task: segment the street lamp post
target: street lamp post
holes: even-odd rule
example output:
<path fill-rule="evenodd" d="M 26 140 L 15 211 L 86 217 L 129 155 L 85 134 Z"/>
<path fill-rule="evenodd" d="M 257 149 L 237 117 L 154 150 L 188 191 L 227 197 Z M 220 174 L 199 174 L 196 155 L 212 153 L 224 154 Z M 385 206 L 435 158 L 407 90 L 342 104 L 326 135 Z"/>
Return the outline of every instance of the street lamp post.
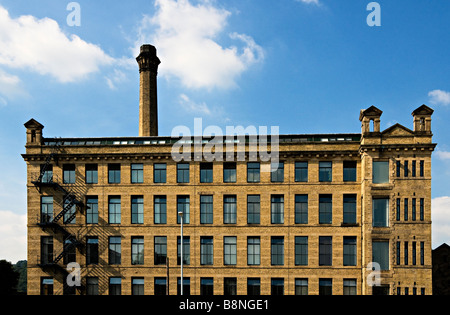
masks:
<path fill-rule="evenodd" d="M 183 220 L 184 222 L 183 215 L 183 211 L 179 211 L 178 214 L 180 216 L 181 220 L 181 248 L 180 252 L 181 258 L 181 285 L 180 283 L 181 289 L 180 294 L 183 295 L 183 258 Z"/>

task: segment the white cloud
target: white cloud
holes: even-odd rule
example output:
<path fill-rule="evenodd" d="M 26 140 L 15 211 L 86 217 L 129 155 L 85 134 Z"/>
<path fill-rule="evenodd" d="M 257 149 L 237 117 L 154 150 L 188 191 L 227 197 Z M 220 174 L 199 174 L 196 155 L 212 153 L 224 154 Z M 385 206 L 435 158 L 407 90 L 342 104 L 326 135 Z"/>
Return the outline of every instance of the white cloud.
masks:
<path fill-rule="evenodd" d="M 450 160 L 450 152 L 442 151 L 436 151 L 435 154 L 440 160 Z"/>
<path fill-rule="evenodd" d="M 443 105 L 445 106 L 450 105 L 450 92 L 448 92 L 441 90 L 433 90 L 428 93 L 428 95 L 430 98 L 430 103 L 438 105 Z"/>
<path fill-rule="evenodd" d="M 24 69 L 33 71 L 43 75 L 51 75 L 61 82 L 73 82 L 84 78 L 88 75 L 98 71 L 100 66 L 112 64 L 114 59 L 106 54 L 99 46 L 87 42 L 75 35 L 67 36 L 60 28 L 57 22 L 48 18 L 39 19 L 29 15 L 11 18 L 7 10 L 0 6 L 0 65 L 15 69 Z"/>
<path fill-rule="evenodd" d="M 234 44 L 226 48 L 218 42 L 219 37 L 226 33 L 227 20 L 231 13 L 227 10 L 216 7 L 209 1 L 205 0 L 196 5 L 191 4 L 189 0 L 155 0 L 156 12 L 153 17 L 145 16 L 141 22 L 139 33 L 139 39 L 134 50 L 137 52 L 140 45 L 146 43 L 155 45 L 162 63 L 159 72 L 161 76 L 168 78 L 174 77 L 180 80 L 183 85 L 188 88 L 221 88 L 225 89 L 235 87 L 237 78 L 252 65 L 264 59 L 263 50 L 250 36 L 234 32 L 227 34 Z"/>
<path fill-rule="evenodd" d="M 203 103 L 197 103 L 191 100 L 187 95 L 183 94 L 181 94 L 179 100 L 180 105 L 187 111 L 194 114 L 203 114 L 208 115 L 212 114 L 206 103 L 202 102 Z"/>
<path fill-rule="evenodd" d="M 450 196 L 445 196 L 432 199 L 432 233 L 433 249 L 444 243 L 450 244 Z"/>
<path fill-rule="evenodd" d="M 28 94 L 21 88 L 21 81 L 19 77 L 14 75 L 9 74 L 4 71 L 0 68 L 0 106 L 4 106 L 8 104 L 7 99 L 11 99 L 16 97 L 20 95 L 24 95 Z"/>
<path fill-rule="evenodd" d="M 308 4 L 312 4 L 319 5 L 319 0 L 297 0 L 295 1 L 300 2 Z"/>
<path fill-rule="evenodd" d="M 5 259 L 15 264 L 19 260 L 23 260 L 27 259 L 27 219 L 26 215 L 22 215 L 9 211 L 0 211 L 0 233 L 2 240 L 0 243 L 0 259 Z"/>

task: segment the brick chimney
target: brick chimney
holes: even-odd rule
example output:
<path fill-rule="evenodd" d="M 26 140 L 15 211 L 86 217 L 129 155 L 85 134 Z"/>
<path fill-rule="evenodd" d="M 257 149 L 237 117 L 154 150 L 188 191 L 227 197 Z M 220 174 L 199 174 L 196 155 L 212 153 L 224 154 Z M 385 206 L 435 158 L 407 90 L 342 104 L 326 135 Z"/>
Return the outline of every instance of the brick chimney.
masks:
<path fill-rule="evenodd" d="M 139 114 L 139 136 L 141 137 L 158 136 L 158 120 L 157 97 L 157 72 L 160 61 L 156 54 L 156 48 L 151 45 L 144 45 L 140 47 L 140 54 L 136 59 L 139 65 L 140 79 L 140 91 Z"/>

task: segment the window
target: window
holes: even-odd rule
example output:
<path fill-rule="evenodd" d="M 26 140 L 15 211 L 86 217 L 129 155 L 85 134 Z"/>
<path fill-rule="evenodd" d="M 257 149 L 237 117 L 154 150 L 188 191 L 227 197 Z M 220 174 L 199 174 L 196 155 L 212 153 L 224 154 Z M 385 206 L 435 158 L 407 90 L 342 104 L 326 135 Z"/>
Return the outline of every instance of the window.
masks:
<path fill-rule="evenodd" d="M 154 183 L 166 183 L 166 164 L 164 163 L 155 163 L 154 166 Z"/>
<path fill-rule="evenodd" d="M 143 224 L 144 222 L 144 210 L 143 197 L 141 196 L 133 196 L 131 199 L 131 223 L 134 224 Z"/>
<path fill-rule="evenodd" d="M 344 182 L 355 182 L 357 178 L 357 162 L 355 161 L 344 161 L 343 164 L 343 178 Z"/>
<path fill-rule="evenodd" d="M 213 163 L 200 163 L 200 182 L 203 183 L 212 183 L 213 181 Z"/>
<path fill-rule="evenodd" d="M 64 213 L 63 220 L 64 224 L 75 224 L 76 222 L 76 212 L 75 197 L 71 196 L 67 196 L 64 200 L 64 211 L 67 211 Z"/>
<path fill-rule="evenodd" d="M 120 224 L 121 222 L 121 197 L 119 196 L 109 196 L 108 205 L 108 219 L 110 224 Z"/>
<path fill-rule="evenodd" d="M 224 216 L 223 221 L 224 219 L 224 224 L 236 224 L 237 209 L 236 200 L 236 196 L 224 196 Z"/>
<path fill-rule="evenodd" d="M 183 265 L 190 265 L 190 237 L 188 236 L 183 236 Z M 181 237 L 177 237 L 177 264 L 180 265 L 181 265 Z"/>
<path fill-rule="evenodd" d="M 86 280 L 86 294 L 89 295 L 98 295 L 99 293 L 99 286 L 98 277 L 87 277 Z"/>
<path fill-rule="evenodd" d="M 378 263 L 380 266 L 380 270 L 389 270 L 389 241 L 373 241 L 372 244 L 372 261 Z"/>
<path fill-rule="evenodd" d="M 96 196 L 91 196 L 86 198 L 86 223 L 89 224 L 98 224 L 98 197 Z"/>
<path fill-rule="evenodd" d="M 247 240 L 247 264 L 250 265 L 260 265 L 260 238 L 258 237 L 248 237 Z"/>
<path fill-rule="evenodd" d="M 284 222 L 284 196 L 282 195 L 272 195 L 271 198 L 271 223 L 274 224 L 283 224 Z"/>
<path fill-rule="evenodd" d="M 295 165 L 295 182 L 308 182 L 308 162 L 296 162 Z"/>
<path fill-rule="evenodd" d="M 411 175 L 412 177 L 416 177 L 416 162 L 414 159 L 412 162 L 412 166 Z"/>
<path fill-rule="evenodd" d="M 319 195 L 319 224 L 331 224 L 332 222 L 332 195 L 330 194 L 325 194 L 323 195 Z"/>
<path fill-rule="evenodd" d="M 373 201 L 373 214 L 372 212 L 373 218 L 373 227 L 388 227 L 389 225 L 389 198 L 374 198 Z"/>
<path fill-rule="evenodd" d="M 108 164 L 108 182 L 111 184 L 116 184 L 121 182 L 120 176 L 121 178 L 121 173 L 120 164 Z"/>
<path fill-rule="evenodd" d="M 343 199 L 343 223 L 346 224 L 356 224 L 356 199 L 357 195 L 355 194 L 344 194 Z"/>
<path fill-rule="evenodd" d="M 72 262 L 76 262 L 76 247 L 75 240 L 73 237 L 67 236 L 69 237 L 65 237 L 64 242 L 65 250 L 64 252 L 63 263 L 66 265 Z"/>
<path fill-rule="evenodd" d="M 420 265 L 422 265 L 423 267 L 424 263 L 424 253 L 425 255 L 424 248 L 424 242 L 420 242 Z"/>
<path fill-rule="evenodd" d="M 189 183 L 189 169 L 190 165 L 187 163 L 178 163 L 177 166 L 177 182 L 180 183 Z"/>
<path fill-rule="evenodd" d="M 42 176 L 41 181 L 43 183 L 52 183 L 53 181 L 53 165 L 49 164 L 45 169 L 45 165 L 41 165 L 40 167 L 41 171 L 40 176 Z"/>
<path fill-rule="evenodd" d="M 283 182 L 284 180 L 284 162 L 281 162 L 277 163 L 271 163 L 271 182 Z"/>
<path fill-rule="evenodd" d="M 319 182 L 331 182 L 332 180 L 332 162 L 319 162 Z"/>
<path fill-rule="evenodd" d="M 401 243 L 402 242 L 398 241 L 396 243 L 396 265 L 400 265 L 401 261 Z"/>
<path fill-rule="evenodd" d="M 423 177 L 424 177 L 424 161 L 422 160 L 421 159 L 420 164 L 419 168 L 420 166 L 419 173 L 420 175 L 418 176 Z"/>
<path fill-rule="evenodd" d="M 40 264 L 44 265 L 53 263 L 53 237 L 49 236 L 50 237 L 45 236 L 41 237 L 41 251 Z"/>
<path fill-rule="evenodd" d="M 166 224 L 167 222 L 167 201 L 166 196 L 154 196 L 154 223 L 157 224 Z"/>
<path fill-rule="evenodd" d="M 260 224 L 260 195 L 248 195 L 247 198 L 247 223 L 250 224 Z"/>
<path fill-rule="evenodd" d="M 319 295 L 332 295 L 332 279 L 319 279 Z"/>
<path fill-rule="evenodd" d="M 400 212 L 401 204 L 400 206 L 401 201 L 400 198 L 397 198 L 396 201 L 396 220 L 399 221 L 400 221 L 400 216 L 401 216 Z"/>
<path fill-rule="evenodd" d="M 188 277 L 183 277 L 183 295 L 190 295 L 190 278 Z M 181 295 L 181 279 L 179 276 L 177 279 L 177 295 Z"/>
<path fill-rule="evenodd" d="M 272 237 L 271 240 L 271 265 L 284 265 L 284 237 Z"/>
<path fill-rule="evenodd" d="M 142 237 L 132 237 L 131 240 L 131 245 L 132 243 L 131 250 L 131 264 L 134 265 L 143 265 L 144 263 L 144 238 Z"/>
<path fill-rule="evenodd" d="M 295 295 L 308 295 L 308 279 L 295 279 Z"/>
<path fill-rule="evenodd" d="M 164 265 L 166 264 L 167 250 L 167 237 L 157 236 L 155 237 L 154 238 L 154 264 L 157 265 Z"/>
<path fill-rule="evenodd" d="M 343 288 L 343 295 L 356 295 L 357 293 L 356 283 L 357 283 L 356 279 L 344 279 Z"/>
<path fill-rule="evenodd" d="M 251 162 L 247 163 L 247 180 L 250 184 L 250 182 L 257 183 L 255 182 L 260 182 L 260 163 L 256 162 Z"/>
<path fill-rule="evenodd" d="M 284 279 L 282 278 L 272 278 L 271 281 L 271 295 L 284 295 Z"/>
<path fill-rule="evenodd" d="M 424 198 L 421 198 L 420 201 L 420 221 L 424 221 Z"/>
<path fill-rule="evenodd" d="M 346 266 L 356 266 L 356 259 L 357 255 L 356 250 L 357 250 L 356 241 L 357 243 L 356 237 L 352 236 L 344 236 L 343 243 L 343 265 Z"/>
<path fill-rule="evenodd" d="M 411 214 L 412 216 L 412 221 L 416 221 L 416 198 L 412 198 L 412 210 L 411 208 L 412 212 Z"/>
<path fill-rule="evenodd" d="M 412 242 L 412 265 L 416 265 L 417 263 L 416 258 L 417 252 L 416 254 L 417 249 L 416 248 L 416 242 Z"/>
<path fill-rule="evenodd" d="M 63 166 L 63 183 L 66 184 L 74 184 L 76 179 L 75 176 L 75 165 L 73 164 L 66 164 L 64 165 Z"/>
<path fill-rule="evenodd" d="M 40 291 L 40 295 L 53 295 L 53 288 L 54 280 L 51 278 L 41 278 Z"/>
<path fill-rule="evenodd" d="M 248 278 L 247 281 L 247 295 L 253 296 L 258 295 L 260 295 L 260 278 Z"/>
<path fill-rule="evenodd" d="M 295 224 L 307 224 L 308 222 L 308 195 L 295 195 Z"/>
<path fill-rule="evenodd" d="M 206 237 L 206 236 L 200 238 L 200 243 L 201 265 L 213 265 L 213 237 Z"/>
<path fill-rule="evenodd" d="M 306 236 L 296 236 L 295 239 L 295 265 L 298 266 L 307 266 L 308 264 L 308 237 Z"/>
<path fill-rule="evenodd" d="M 224 278 L 224 295 L 227 296 L 233 295 L 237 295 L 237 278 Z"/>
<path fill-rule="evenodd" d="M 408 242 L 404 242 L 404 265 L 408 265 L 408 255 L 409 257 L 408 248 Z"/>
<path fill-rule="evenodd" d="M 213 278 L 201 278 L 200 285 L 200 295 L 213 295 L 214 293 L 214 282 Z"/>
<path fill-rule="evenodd" d="M 132 278 L 132 295 L 144 295 L 144 278 Z"/>
<path fill-rule="evenodd" d="M 85 169 L 86 184 L 97 184 L 98 182 L 98 165 L 96 164 L 86 164 Z"/>
<path fill-rule="evenodd" d="M 40 222 L 44 224 L 47 223 L 51 223 L 53 220 L 53 197 L 51 196 L 42 196 L 41 199 L 41 215 Z"/>
<path fill-rule="evenodd" d="M 224 265 L 236 265 L 237 257 L 237 242 L 236 237 L 224 237 Z"/>
<path fill-rule="evenodd" d="M 404 220 L 407 221 L 408 221 L 408 200 L 406 197 L 404 200 Z"/>
<path fill-rule="evenodd" d="M 401 175 L 401 163 L 400 161 L 396 161 L 396 177 L 400 177 Z"/>
<path fill-rule="evenodd" d="M 131 164 L 131 183 L 142 183 L 144 182 L 143 165 L 144 164 Z"/>
<path fill-rule="evenodd" d="M 228 162 L 223 164 L 223 181 L 226 183 L 235 183 L 236 181 L 236 163 L 232 162 Z"/>
<path fill-rule="evenodd" d="M 159 277 L 155 277 L 154 280 L 154 295 L 157 296 L 161 296 L 166 295 L 166 278 Z"/>
<path fill-rule="evenodd" d="M 121 295 L 121 278 L 114 277 L 110 277 L 109 280 L 109 295 Z"/>
<path fill-rule="evenodd" d="M 320 236 L 319 239 L 319 266 L 331 266 L 332 264 L 332 237 L 328 236 Z"/>
<path fill-rule="evenodd" d="M 98 264 L 99 260 L 99 253 L 98 248 L 99 250 L 98 241 L 98 237 L 87 237 L 86 259 L 86 263 L 87 265 L 92 264 Z"/>
<path fill-rule="evenodd" d="M 372 180 L 374 184 L 382 184 L 389 183 L 389 162 L 387 161 L 373 161 L 373 178 Z"/>
<path fill-rule="evenodd" d="M 183 224 L 189 224 L 190 222 L 190 197 L 188 196 L 177 196 L 177 223 L 181 225 L 181 219 L 178 213 L 181 212 L 183 213 Z"/>
<path fill-rule="evenodd" d="M 211 195 L 201 195 L 200 198 L 200 223 L 203 224 L 212 224 L 213 222 L 213 196 Z"/>
<path fill-rule="evenodd" d="M 109 237 L 109 248 L 108 246 L 109 252 L 108 251 L 109 262 L 107 262 L 111 265 L 120 265 L 121 263 L 121 238 L 122 237 L 119 236 L 115 237 Z"/>
<path fill-rule="evenodd" d="M 404 161 L 404 177 L 408 177 L 409 174 L 408 161 Z"/>

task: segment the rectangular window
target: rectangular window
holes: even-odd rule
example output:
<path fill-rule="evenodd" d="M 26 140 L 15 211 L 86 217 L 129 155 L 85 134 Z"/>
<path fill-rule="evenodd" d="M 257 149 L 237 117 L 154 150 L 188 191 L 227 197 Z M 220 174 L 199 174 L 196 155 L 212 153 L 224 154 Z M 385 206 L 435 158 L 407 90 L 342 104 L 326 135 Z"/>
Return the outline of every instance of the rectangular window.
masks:
<path fill-rule="evenodd" d="M 398 241 L 396 243 L 396 265 L 400 265 L 401 261 L 401 243 L 402 242 Z"/>
<path fill-rule="evenodd" d="M 207 237 L 205 236 L 200 238 L 200 249 L 201 261 L 201 265 L 213 265 L 213 237 Z"/>
<path fill-rule="evenodd" d="M 248 278 L 247 281 L 247 295 L 252 296 L 259 296 L 260 294 L 260 278 Z"/>
<path fill-rule="evenodd" d="M 86 294 L 89 295 L 98 295 L 99 293 L 99 286 L 98 277 L 87 277 L 86 280 Z"/>
<path fill-rule="evenodd" d="M 412 214 L 411 212 L 412 216 L 412 221 L 416 221 L 416 198 L 412 198 L 412 210 L 411 208 Z"/>
<path fill-rule="evenodd" d="M 248 237 L 247 240 L 247 264 L 250 265 L 260 265 L 260 238 L 258 237 Z"/>
<path fill-rule="evenodd" d="M 389 183 L 389 161 L 373 161 L 373 183 L 376 184 L 384 184 Z"/>
<path fill-rule="evenodd" d="M 85 169 L 86 184 L 97 184 L 98 182 L 98 165 L 96 164 L 86 164 Z"/>
<path fill-rule="evenodd" d="M 424 253 L 425 255 L 424 248 L 424 242 L 420 242 L 420 265 L 422 265 L 423 267 L 424 263 Z"/>
<path fill-rule="evenodd" d="M 134 224 L 143 224 L 144 222 L 144 204 L 143 197 L 141 196 L 132 196 L 131 199 L 131 223 Z"/>
<path fill-rule="evenodd" d="M 119 236 L 117 237 L 109 237 L 109 243 L 108 250 L 109 248 L 108 257 L 109 259 L 108 263 L 111 265 L 120 265 L 121 263 L 121 237 Z"/>
<path fill-rule="evenodd" d="M 72 262 L 76 262 L 76 246 L 75 239 L 74 237 L 66 236 L 64 240 L 64 250 L 65 248 L 63 259 L 63 263 L 66 265 Z"/>
<path fill-rule="evenodd" d="M 53 237 L 49 236 L 45 236 L 41 237 L 41 251 L 40 264 L 44 265 L 53 263 L 54 259 L 53 254 Z"/>
<path fill-rule="evenodd" d="M 214 279 L 212 278 L 201 278 L 200 281 L 200 295 L 205 295 L 210 296 L 214 294 Z"/>
<path fill-rule="evenodd" d="M 260 195 L 248 195 L 247 198 L 247 223 L 250 224 L 260 224 Z"/>
<path fill-rule="evenodd" d="M 304 278 L 299 278 L 301 279 L 295 279 L 295 295 L 308 295 L 308 279 Z"/>
<path fill-rule="evenodd" d="M 320 278 L 319 281 L 319 295 L 332 295 L 332 279 L 326 279 Z"/>
<path fill-rule="evenodd" d="M 416 265 L 417 264 L 416 259 L 416 242 L 412 242 L 412 265 Z"/>
<path fill-rule="evenodd" d="M 121 168 L 120 164 L 108 164 L 108 183 L 112 184 L 116 184 L 121 182 Z"/>
<path fill-rule="evenodd" d="M 167 250 L 167 237 L 157 236 L 155 237 L 154 238 L 154 264 L 157 265 L 164 265 L 166 264 Z"/>
<path fill-rule="evenodd" d="M 237 241 L 236 237 L 224 237 L 224 265 L 236 265 L 237 257 Z"/>
<path fill-rule="evenodd" d="M 344 236 L 343 243 L 343 265 L 346 266 L 356 266 L 357 252 L 357 243 L 356 245 L 357 240 L 356 237 L 352 236 Z"/>
<path fill-rule="evenodd" d="M 412 168 L 411 175 L 412 177 L 416 177 L 416 162 L 414 159 L 412 162 Z"/>
<path fill-rule="evenodd" d="M 233 295 L 237 295 L 237 278 L 224 278 L 224 295 L 227 296 Z"/>
<path fill-rule="evenodd" d="M 144 278 L 132 278 L 132 295 L 144 295 L 144 287 L 145 281 L 144 283 Z"/>
<path fill-rule="evenodd" d="M 181 219 L 178 213 L 182 212 L 183 214 L 183 224 L 189 224 L 190 222 L 190 197 L 188 196 L 177 196 L 177 223 L 181 225 Z"/>
<path fill-rule="evenodd" d="M 211 195 L 201 195 L 200 198 L 200 223 L 203 224 L 212 224 L 213 222 L 213 196 Z"/>
<path fill-rule="evenodd" d="M 319 266 L 331 266 L 332 264 L 332 237 L 328 236 L 320 236 L 319 239 Z"/>
<path fill-rule="evenodd" d="M 344 161 L 343 164 L 343 178 L 344 182 L 355 182 L 357 178 L 357 162 L 355 161 Z"/>
<path fill-rule="evenodd" d="M 408 198 L 405 198 L 404 201 L 404 221 L 408 221 L 408 211 L 409 213 L 408 204 Z"/>
<path fill-rule="evenodd" d="M 284 265 L 284 237 L 271 237 L 271 265 Z"/>
<path fill-rule="evenodd" d="M 183 236 L 183 265 L 190 265 L 190 237 L 188 236 Z M 181 237 L 177 237 L 177 264 L 180 265 L 181 265 Z"/>
<path fill-rule="evenodd" d="M 308 237 L 306 236 L 296 236 L 295 239 L 295 265 L 298 266 L 307 266 L 308 264 Z"/>
<path fill-rule="evenodd" d="M 166 278 L 159 277 L 155 277 L 154 280 L 154 295 L 157 296 L 161 296 L 166 295 Z"/>
<path fill-rule="evenodd" d="M 64 202 L 64 211 L 67 211 L 64 213 L 63 220 L 64 224 L 75 224 L 76 222 L 76 206 L 74 202 L 75 201 L 75 197 L 68 195 L 70 196 L 65 197 Z"/>
<path fill-rule="evenodd" d="M 183 277 L 183 295 L 190 295 L 190 278 L 188 277 Z M 179 276 L 177 279 L 177 295 L 181 295 L 181 279 Z"/>
<path fill-rule="evenodd" d="M 143 183 L 144 181 L 144 177 L 143 164 L 131 164 L 131 183 Z"/>
<path fill-rule="evenodd" d="M 200 163 L 200 182 L 203 183 L 212 183 L 213 181 L 213 163 Z"/>
<path fill-rule="evenodd" d="M 152 166 L 154 166 L 154 172 L 153 177 L 154 183 L 166 183 L 166 167 L 167 167 L 165 163 L 156 163 Z"/>
<path fill-rule="evenodd" d="M 123 279 L 116 277 L 110 277 L 109 280 L 109 295 L 114 295 L 114 296 L 123 294 L 121 292 L 121 280 Z"/>
<path fill-rule="evenodd" d="M 166 224 L 167 222 L 167 201 L 166 196 L 154 196 L 154 223 L 157 224 Z"/>
<path fill-rule="evenodd" d="M 420 201 L 420 221 L 424 221 L 424 198 L 421 198 Z"/>
<path fill-rule="evenodd" d="M 408 177 L 409 173 L 409 170 L 408 161 L 404 161 L 404 177 Z"/>
<path fill-rule="evenodd" d="M 51 196 L 42 196 L 41 199 L 41 211 L 40 222 L 43 224 L 47 223 L 51 223 L 53 220 L 53 197 Z"/>
<path fill-rule="evenodd" d="M 86 263 L 87 265 L 94 264 L 98 264 L 99 260 L 99 252 L 98 237 L 87 237 L 86 248 Z"/>
<path fill-rule="evenodd" d="M 109 223 L 112 224 L 120 224 L 121 222 L 121 197 L 119 196 L 109 196 L 108 205 L 108 215 Z"/>
<path fill-rule="evenodd" d="M 380 266 L 380 270 L 389 270 L 389 241 L 376 241 L 372 242 L 372 262 L 377 262 Z"/>
<path fill-rule="evenodd" d="M 421 159 L 420 164 L 419 168 L 420 166 L 420 172 L 419 170 L 420 177 L 424 177 L 424 161 L 422 160 Z"/>
<path fill-rule="evenodd" d="M 237 211 L 236 196 L 224 196 L 224 207 L 223 218 L 224 224 L 236 224 Z"/>
<path fill-rule="evenodd" d="M 400 177 L 401 175 L 401 162 L 397 160 L 396 163 L 396 177 Z"/>
<path fill-rule="evenodd" d="M 401 200 L 402 199 L 398 198 L 396 200 L 396 220 L 399 221 L 400 221 L 401 213 L 400 214 L 401 210 L 401 207 L 400 202 L 401 204 Z"/>
<path fill-rule="evenodd" d="M 189 171 L 190 165 L 187 163 L 178 163 L 177 166 L 177 182 L 180 183 L 189 183 Z"/>
<path fill-rule="evenodd" d="M 284 180 L 284 162 L 281 162 L 277 163 L 271 163 L 271 182 L 283 182 Z"/>
<path fill-rule="evenodd" d="M 295 195 L 295 224 L 308 224 L 308 195 Z"/>
<path fill-rule="evenodd" d="M 389 225 L 389 198 L 374 198 L 373 201 L 373 214 L 372 212 L 373 218 L 373 227 L 388 227 Z"/>
<path fill-rule="evenodd" d="M 284 279 L 282 278 L 272 278 L 271 281 L 271 295 L 284 295 Z"/>
<path fill-rule="evenodd" d="M 343 288 L 343 295 L 356 295 L 357 293 L 357 283 L 356 279 L 344 279 Z"/>
<path fill-rule="evenodd" d="M 332 180 L 332 162 L 319 162 L 319 182 L 331 182 Z"/>
<path fill-rule="evenodd" d="M 271 223 L 274 224 L 283 224 L 284 222 L 284 196 L 282 195 L 272 195 L 271 198 Z"/>
<path fill-rule="evenodd" d="M 308 162 L 296 162 L 295 165 L 295 182 L 308 182 Z"/>
<path fill-rule="evenodd" d="M 236 181 L 236 163 L 234 162 L 228 162 L 223 164 L 223 181 L 226 183 L 235 183 Z"/>
<path fill-rule="evenodd" d="M 131 250 L 131 264 L 134 265 L 143 265 L 144 263 L 144 238 L 142 237 L 132 237 L 131 240 L 132 245 Z"/>
<path fill-rule="evenodd" d="M 258 162 L 250 162 L 248 163 L 247 164 L 247 182 L 252 183 L 260 182 L 260 163 Z"/>
<path fill-rule="evenodd" d="M 330 194 L 326 194 L 324 195 L 319 195 L 319 224 L 331 224 L 332 222 L 332 195 Z"/>
<path fill-rule="evenodd" d="M 45 277 L 41 278 L 40 289 L 40 295 L 53 295 L 54 293 L 54 279 Z"/>
<path fill-rule="evenodd" d="M 98 224 L 98 197 L 96 196 L 91 196 L 86 198 L 86 223 L 89 224 Z"/>
<path fill-rule="evenodd" d="M 63 166 L 63 183 L 66 184 L 75 184 L 76 179 L 75 170 L 75 165 L 73 164 L 66 164 L 64 165 Z"/>
<path fill-rule="evenodd" d="M 408 242 L 404 242 L 404 265 L 408 265 L 408 258 L 409 254 L 408 247 Z"/>
<path fill-rule="evenodd" d="M 356 224 L 357 220 L 356 216 L 357 217 L 356 213 L 357 209 L 357 205 L 356 201 L 357 195 L 355 194 L 344 194 L 343 199 L 343 223 L 346 224 Z"/>

